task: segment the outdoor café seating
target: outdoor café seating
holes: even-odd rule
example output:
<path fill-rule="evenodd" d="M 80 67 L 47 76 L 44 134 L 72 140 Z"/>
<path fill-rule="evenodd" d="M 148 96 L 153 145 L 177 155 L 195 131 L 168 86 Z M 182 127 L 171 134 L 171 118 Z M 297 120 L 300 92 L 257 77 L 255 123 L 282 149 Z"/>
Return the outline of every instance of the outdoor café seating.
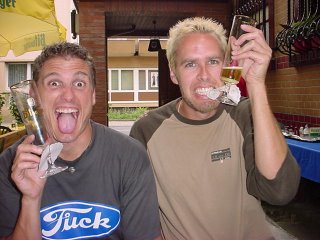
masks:
<path fill-rule="evenodd" d="M 13 130 L 8 127 L 0 126 L 1 131 L 0 138 L 0 153 L 5 149 L 9 147 L 15 142 L 21 138 L 22 136 L 26 135 L 26 130 L 24 127 L 16 130 Z"/>
<path fill-rule="evenodd" d="M 0 135 L 7 134 L 5 133 L 12 132 L 12 130 L 8 127 L 4 126 L 0 126 Z"/>

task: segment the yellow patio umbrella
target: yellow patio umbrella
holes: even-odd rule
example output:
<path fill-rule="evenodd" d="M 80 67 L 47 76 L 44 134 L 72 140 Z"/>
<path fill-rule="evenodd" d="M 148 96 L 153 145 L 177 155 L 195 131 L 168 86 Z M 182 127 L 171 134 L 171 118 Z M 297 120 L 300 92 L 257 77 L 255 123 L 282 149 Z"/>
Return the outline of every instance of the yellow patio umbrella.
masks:
<path fill-rule="evenodd" d="M 57 21 L 55 13 L 54 0 L 12 0 L 10 1 L 0 1 L 0 56 L 6 56 L 9 50 L 13 50 L 14 55 L 18 56 L 31 51 L 41 50 L 44 46 L 52 43 L 66 40 L 66 29 Z"/>

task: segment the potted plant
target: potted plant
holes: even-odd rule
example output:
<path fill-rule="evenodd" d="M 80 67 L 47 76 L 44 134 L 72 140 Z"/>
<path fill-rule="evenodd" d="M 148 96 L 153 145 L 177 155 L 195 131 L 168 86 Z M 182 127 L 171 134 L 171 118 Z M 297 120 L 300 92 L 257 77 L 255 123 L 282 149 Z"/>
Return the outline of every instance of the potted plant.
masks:
<path fill-rule="evenodd" d="M 3 120 L 3 116 L 1 114 L 2 108 L 5 103 L 5 99 L 3 95 L 1 93 L 0 96 L 0 126 L 2 124 Z"/>

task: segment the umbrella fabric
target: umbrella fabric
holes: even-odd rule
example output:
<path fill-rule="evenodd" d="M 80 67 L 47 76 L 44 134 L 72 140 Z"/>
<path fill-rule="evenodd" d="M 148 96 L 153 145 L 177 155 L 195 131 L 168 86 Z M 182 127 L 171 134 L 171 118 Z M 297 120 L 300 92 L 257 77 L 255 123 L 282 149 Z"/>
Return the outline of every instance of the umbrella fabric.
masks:
<path fill-rule="evenodd" d="M 54 0 L 12 0 L 10 1 L 0 1 L 0 56 L 6 56 L 9 50 L 13 50 L 15 56 L 19 56 L 26 52 L 41 50 L 44 46 L 52 43 L 66 40 L 66 30 L 57 20 L 55 14 Z"/>

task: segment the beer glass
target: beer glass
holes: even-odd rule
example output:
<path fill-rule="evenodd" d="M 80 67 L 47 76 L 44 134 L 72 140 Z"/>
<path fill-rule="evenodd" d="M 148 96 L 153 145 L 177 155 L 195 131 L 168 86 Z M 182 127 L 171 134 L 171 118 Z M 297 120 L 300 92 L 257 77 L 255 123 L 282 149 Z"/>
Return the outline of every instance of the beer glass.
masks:
<path fill-rule="evenodd" d="M 220 100 L 223 103 L 231 105 L 237 105 L 237 103 L 233 102 L 228 95 L 230 88 L 230 86 L 239 83 L 240 78 L 242 73 L 242 64 L 236 60 L 232 60 L 231 53 L 234 48 L 233 46 L 233 42 L 238 39 L 241 35 L 245 33 L 240 27 L 243 23 L 245 25 L 256 26 L 256 21 L 248 16 L 240 15 L 234 15 L 233 21 L 229 36 L 228 43 L 225 54 L 224 61 L 221 73 L 221 80 L 225 83 L 226 87 Z M 243 45 L 247 44 L 245 42 Z"/>
<path fill-rule="evenodd" d="M 52 157 L 51 148 L 57 149 L 57 145 L 47 143 L 46 141 L 50 135 L 46 126 L 47 121 L 46 121 L 41 104 L 41 100 L 37 88 L 37 86 L 34 80 L 24 80 L 10 87 L 11 92 L 14 99 L 20 115 L 26 128 L 28 135 L 34 134 L 35 136 L 34 144 L 40 146 L 44 149 L 43 154 L 45 153 L 47 154 L 40 157 L 46 157 L 47 164 L 45 164 L 47 169 L 43 177 L 47 177 L 58 173 L 67 169 L 67 166 L 56 166 Z M 57 153 L 52 154 L 57 157 Z M 58 147 L 60 152 L 62 148 Z"/>

